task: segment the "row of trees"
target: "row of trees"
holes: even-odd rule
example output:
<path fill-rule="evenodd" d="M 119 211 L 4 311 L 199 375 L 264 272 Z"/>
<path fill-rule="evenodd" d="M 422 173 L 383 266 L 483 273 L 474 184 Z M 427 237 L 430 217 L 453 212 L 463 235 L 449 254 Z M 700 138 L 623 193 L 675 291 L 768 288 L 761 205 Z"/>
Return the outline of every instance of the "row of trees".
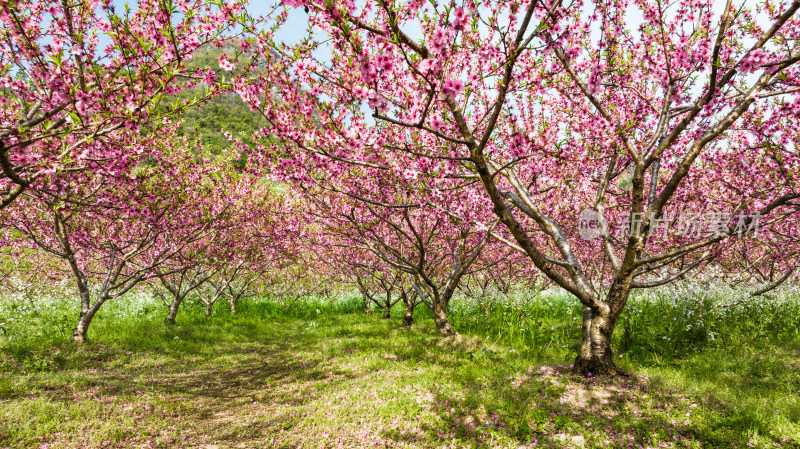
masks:
<path fill-rule="evenodd" d="M 53 259 L 58 259 L 62 271 L 67 270 L 79 293 L 81 310 L 72 340 L 84 342 L 91 319 L 106 301 L 119 297 L 143 283 L 150 283 L 169 308 L 165 323 L 174 324 L 179 305 L 188 294 L 201 287 L 208 312 L 218 299 L 227 298 L 233 310 L 238 299 L 251 293 L 256 276 L 292 259 L 299 249 L 281 245 L 291 240 L 283 236 L 299 233 L 297 227 L 284 213 L 292 209 L 270 184 L 234 170 L 237 153 L 215 155 L 213 159 L 203 154 L 192 154 L 188 138 L 177 136 L 171 126 L 161 128 L 136 144 L 159 148 L 158 160 L 144 160 L 124 171 L 84 170 L 69 177 L 30 189 L 20 196 L 13 207 L 3 209 L 4 245 L 13 250 L 12 257 L 39 260 L 50 267 L 26 267 L 27 271 L 47 268 L 53 275 L 61 270 L 53 266 Z M 48 257 L 36 256 L 43 251 Z"/>
<path fill-rule="evenodd" d="M 270 138 L 262 150 L 279 161 L 277 175 L 318 198 L 323 190 L 338 198 L 320 207 L 320 216 L 335 223 L 347 222 L 350 247 L 371 251 L 384 264 L 409 275 L 431 301 L 438 326 L 445 336 L 454 332 L 441 314 L 461 277 L 475 266 L 497 264 L 509 248 L 525 256 L 514 260 L 520 272 L 543 276 L 573 295 L 583 306 L 583 341 L 573 367 L 580 373 L 616 373 L 609 340 L 632 290 L 664 285 L 714 264 L 738 276 L 772 267 L 771 285 L 790 277 L 797 262 L 800 195 L 796 182 L 800 161 L 797 149 L 800 78 L 798 74 L 800 23 L 796 16 L 800 2 L 765 2 L 757 6 L 707 1 L 562 2 L 558 0 L 419 2 L 379 1 L 363 3 L 298 0 L 290 3 L 307 10 L 314 33 L 298 44 L 283 44 L 260 34 L 282 58 L 250 82 L 250 102 L 270 123 Z M 688 235 L 668 231 L 687 214 L 704 217 L 708 227 Z M 581 235 L 580 214 L 584 209 L 597 227 L 597 240 Z M 277 96 L 262 95 L 264 84 L 281 93 Z"/>
<path fill-rule="evenodd" d="M 23 294 L 32 306 L 54 281 L 69 278 L 81 305 L 72 340 L 85 342 L 91 321 L 103 304 L 148 285 L 167 307 L 166 324 L 174 324 L 180 303 L 191 293 L 197 293 L 209 314 L 216 301 L 227 300 L 233 312 L 238 300 L 277 285 L 280 274 L 299 261 L 303 248 L 292 244 L 301 230 L 291 215 L 294 205 L 278 186 L 242 168 L 242 146 L 220 145 L 219 137 L 226 130 L 212 129 L 209 137 L 193 131 L 180 133 L 183 112 L 195 114 L 197 105 L 230 103 L 231 75 L 215 65 L 221 60 L 253 67 L 265 61 L 248 58 L 248 41 L 235 26 L 245 18 L 244 2 L 142 1 L 121 11 L 111 2 L 58 2 L 34 1 L 0 2 L 0 194 L 0 239 L 3 247 L 2 282 L 10 291 Z M 208 65 L 209 55 L 214 55 L 214 67 Z M 230 55 L 214 47 L 237 52 Z"/>
<path fill-rule="evenodd" d="M 54 5 L 31 1 L 0 5 L 3 27 L 3 113 L 0 130 L 4 225 L 7 242 L 24 258 L 33 246 L 63 261 L 74 277 L 83 307 L 73 339 L 85 339 L 87 325 L 102 303 L 146 281 L 158 288 L 173 321 L 183 298 L 203 285 L 214 287 L 200 295 L 207 304 L 255 285 L 273 285 L 286 302 L 320 285 L 307 279 L 333 279 L 361 290 L 367 312 L 371 303 L 386 309 L 402 300 L 408 325 L 418 304 L 430 307 L 440 333 L 458 338 L 446 315 L 455 291 L 541 279 L 569 292 L 583 306 L 582 341 L 574 365 L 577 373 L 614 374 L 610 338 L 632 290 L 664 285 L 709 268 L 752 284 L 746 296 L 759 294 L 791 278 L 797 265 L 800 156 L 798 152 L 800 1 L 716 7 L 713 1 L 562 2 L 558 0 L 409 2 L 379 0 L 358 5 L 352 2 L 294 0 L 264 16 L 255 16 L 238 3 L 140 2 L 138 10 L 117 16 L 109 4 Z M 197 142 L 178 135 L 168 118 L 221 92 L 234 92 L 267 125 L 218 154 L 210 154 Z M 276 40 L 290 7 L 303 8 L 310 25 L 307 38 L 290 44 Z M 219 69 L 186 69 L 188 60 L 205 41 L 220 44 Z M 113 42 L 100 57 L 99 41 Z"/>

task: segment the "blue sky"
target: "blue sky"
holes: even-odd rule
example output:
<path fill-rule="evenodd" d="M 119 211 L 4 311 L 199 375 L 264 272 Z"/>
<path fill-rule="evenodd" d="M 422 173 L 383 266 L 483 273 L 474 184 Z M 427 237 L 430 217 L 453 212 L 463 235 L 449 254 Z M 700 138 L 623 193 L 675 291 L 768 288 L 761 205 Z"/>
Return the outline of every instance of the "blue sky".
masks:
<path fill-rule="evenodd" d="M 307 16 L 302 9 L 290 8 L 287 22 L 277 37 L 283 41 L 289 43 L 297 42 L 305 34 L 308 25 Z M 277 5 L 281 3 L 280 0 L 250 0 L 249 4 L 247 8 L 253 15 L 259 15 L 264 14 L 270 11 Z M 115 0 L 111 3 L 116 7 L 118 15 L 123 13 L 126 4 L 133 10 L 137 8 L 138 0 Z"/>
<path fill-rule="evenodd" d="M 287 43 L 296 43 L 307 33 L 308 22 L 306 13 L 300 8 L 290 8 L 287 22 L 276 36 L 277 39 Z M 280 1 L 270 0 L 251 0 L 247 9 L 254 15 L 259 15 L 264 14 L 272 10 L 276 4 L 280 4 Z"/>

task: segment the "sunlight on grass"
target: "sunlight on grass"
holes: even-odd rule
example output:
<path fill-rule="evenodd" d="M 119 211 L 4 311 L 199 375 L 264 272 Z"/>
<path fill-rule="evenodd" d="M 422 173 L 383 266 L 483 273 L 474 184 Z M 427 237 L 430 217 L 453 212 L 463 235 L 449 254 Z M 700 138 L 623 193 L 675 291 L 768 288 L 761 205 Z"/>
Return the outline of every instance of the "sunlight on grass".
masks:
<path fill-rule="evenodd" d="M 53 301 L 35 317 L 15 308 L 8 334 L 0 336 L 0 447 L 373 447 L 791 447 L 799 445 L 800 341 L 784 321 L 784 332 L 774 339 L 747 332 L 753 324 L 705 323 L 719 335 L 713 342 L 668 331 L 668 319 L 686 311 L 659 307 L 660 321 L 645 300 L 635 305 L 637 316 L 616 334 L 615 347 L 626 349 L 619 362 L 635 376 L 628 378 L 606 379 L 579 378 L 567 374 L 578 334 L 575 306 L 557 298 L 533 299 L 522 304 L 494 303 L 487 307 L 456 303 L 451 312 L 456 327 L 465 334 L 465 343 L 455 344 L 438 338 L 429 313 L 421 310 L 412 329 L 400 328 L 401 310 L 389 320 L 363 315 L 355 297 L 329 301 L 312 299 L 286 310 L 267 300 L 246 301 L 234 317 L 221 308 L 211 317 L 204 317 L 199 303 L 186 303 L 175 326 L 164 326 L 160 307 L 145 296 L 108 306 L 90 331 L 90 343 L 79 348 L 67 342 L 72 303 Z M 670 334 L 684 346 L 656 349 L 648 341 Z M 8 305 L 0 318 L 12 316 Z"/>

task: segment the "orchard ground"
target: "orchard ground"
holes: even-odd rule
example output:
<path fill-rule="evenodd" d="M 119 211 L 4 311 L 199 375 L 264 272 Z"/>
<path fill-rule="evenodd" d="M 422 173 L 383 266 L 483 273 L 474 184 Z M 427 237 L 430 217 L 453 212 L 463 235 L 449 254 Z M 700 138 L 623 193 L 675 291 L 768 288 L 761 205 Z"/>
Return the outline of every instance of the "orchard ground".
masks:
<path fill-rule="evenodd" d="M 634 298 L 613 339 L 619 363 L 632 375 L 627 378 L 601 379 L 577 377 L 567 374 L 580 334 L 576 303 L 559 295 L 527 293 L 476 300 L 460 298 L 451 305 L 451 319 L 465 340 L 457 344 L 437 336 L 429 311 L 419 308 L 413 328 L 401 328 L 402 310 L 394 310 L 392 319 L 364 315 L 358 298 L 306 299 L 287 308 L 265 299 L 246 300 L 232 316 L 219 304 L 212 317 L 204 317 L 198 300 L 184 304 L 175 327 L 162 324 L 165 308 L 144 294 L 110 303 L 97 315 L 85 346 L 69 343 L 77 305 L 65 300 L 42 299 L 35 312 L 24 302 L 5 298 L 0 307 L 0 447 L 199 447 L 212 448 L 235 447 L 430 447 L 620 447 L 800 447 L 800 300 L 796 289 L 740 306 L 717 308 L 725 293 L 703 285 L 683 290 L 672 289 Z"/>

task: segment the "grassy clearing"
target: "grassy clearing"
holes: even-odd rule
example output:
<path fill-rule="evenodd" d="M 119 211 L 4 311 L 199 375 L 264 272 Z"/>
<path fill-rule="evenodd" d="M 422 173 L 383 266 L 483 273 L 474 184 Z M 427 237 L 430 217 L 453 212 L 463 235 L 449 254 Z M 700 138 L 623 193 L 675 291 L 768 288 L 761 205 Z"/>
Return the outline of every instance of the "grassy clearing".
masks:
<path fill-rule="evenodd" d="M 467 342 L 456 346 L 436 336 L 430 315 L 420 308 L 414 329 L 400 328 L 400 309 L 390 321 L 363 315 L 355 297 L 329 302 L 311 299 L 286 310 L 265 300 L 244 302 L 234 317 L 220 307 L 210 319 L 202 315 L 200 304 L 186 303 L 174 327 L 162 325 L 164 310 L 145 296 L 108 304 L 92 325 L 89 344 L 79 348 L 67 342 L 75 312 L 69 303 L 50 300 L 35 315 L 23 305 L 9 301 L 0 306 L 0 322 L 6 322 L 0 345 L 0 447 L 451 447 L 800 447 L 800 344 L 797 300 L 774 298 L 712 315 L 713 300 L 695 294 L 693 302 L 659 297 L 634 297 L 632 311 L 617 328 L 615 347 L 622 349 L 620 363 L 635 375 L 626 379 L 602 380 L 578 378 L 566 374 L 578 336 L 577 308 L 557 295 L 522 295 L 512 298 L 455 303 L 451 312 L 455 326 L 465 334 Z"/>

